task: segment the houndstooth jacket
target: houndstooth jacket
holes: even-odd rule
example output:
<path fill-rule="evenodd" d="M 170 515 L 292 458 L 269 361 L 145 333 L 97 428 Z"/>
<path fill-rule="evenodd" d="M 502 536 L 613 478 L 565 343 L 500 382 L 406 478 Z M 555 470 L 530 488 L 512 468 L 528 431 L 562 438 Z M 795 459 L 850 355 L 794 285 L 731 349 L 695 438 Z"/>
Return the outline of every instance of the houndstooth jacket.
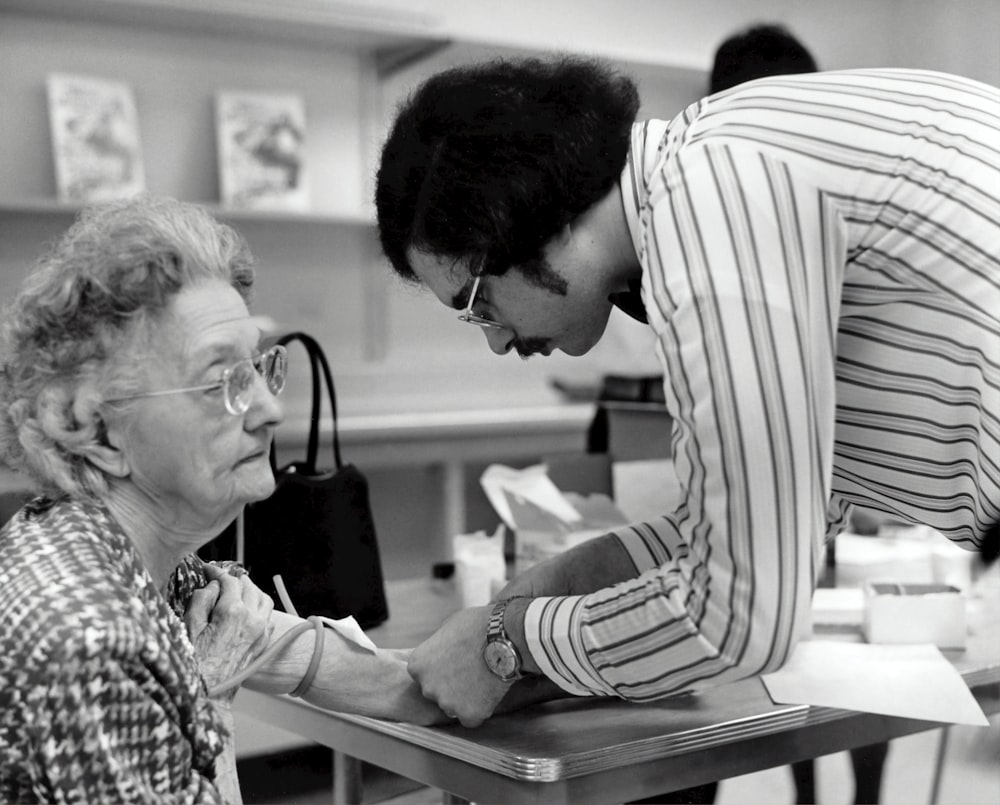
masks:
<path fill-rule="evenodd" d="M 155 803 L 221 803 L 214 781 L 214 763 L 228 736 L 206 693 L 193 648 L 180 615 L 194 590 L 206 582 L 198 560 L 189 556 L 172 579 L 165 597 L 158 591 L 127 536 L 104 508 L 92 503 L 38 498 L 27 505 L 0 531 L 0 802 Z"/>

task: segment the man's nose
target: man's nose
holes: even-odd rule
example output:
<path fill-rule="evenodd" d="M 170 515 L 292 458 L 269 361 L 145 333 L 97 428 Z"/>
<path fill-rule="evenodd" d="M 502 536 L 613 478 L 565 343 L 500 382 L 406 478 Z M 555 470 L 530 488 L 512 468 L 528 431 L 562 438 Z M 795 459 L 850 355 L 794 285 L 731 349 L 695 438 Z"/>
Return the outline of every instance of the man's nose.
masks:
<path fill-rule="evenodd" d="M 513 347 L 514 338 L 512 332 L 506 328 L 484 328 L 483 332 L 490 348 L 496 355 L 503 355 L 509 352 Z"/>

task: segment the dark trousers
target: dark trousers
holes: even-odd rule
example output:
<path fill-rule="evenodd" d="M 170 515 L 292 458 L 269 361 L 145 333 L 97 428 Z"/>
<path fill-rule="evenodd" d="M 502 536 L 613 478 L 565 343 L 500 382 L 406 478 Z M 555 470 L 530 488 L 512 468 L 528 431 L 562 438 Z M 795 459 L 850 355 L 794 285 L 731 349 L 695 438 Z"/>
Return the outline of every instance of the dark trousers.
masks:
<path fill-rule="evenodd" d="M 703 785 L 645 798 L 631 801 L 625 805 L 710 805 L 714 802 L 718 786 L 717 781 Z"/>
<path fill-rule="evenodd" d="M 852 749 L 850 753 L 855 782 L 855 792 L 854 801 L 855 805 L 875 805 L 879 800 L 884 764 L 889 748 L 888 741 Z M 816 803 L 814 760 L 807 760 L 792 764 L 792 770 L 796 792 L 795 802 L 800 805 Z"/>

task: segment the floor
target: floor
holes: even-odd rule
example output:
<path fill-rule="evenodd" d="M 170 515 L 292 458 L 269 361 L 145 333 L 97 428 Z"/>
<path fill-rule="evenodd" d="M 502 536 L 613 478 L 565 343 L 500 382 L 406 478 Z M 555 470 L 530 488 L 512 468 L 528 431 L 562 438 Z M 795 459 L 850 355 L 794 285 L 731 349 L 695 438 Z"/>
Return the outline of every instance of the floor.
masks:
<path fill-rule="evenodd" d="M 317 805 L 331 802 L 331 771 L 330 752 L 318 747 L 240 762 L 240 778 L 246 805 Z M 1000 801 L 1000 716 L 993 716 L 990 728 L 954 726 L 949 732 L 946 760 L 936 805 L 997 805 Z M 933 771 L 941 733 L 934 730 L 893 741 L 887 758 L 880 802 L 884 805 L 912 805 L 930 803 Z M 715 805 L 793 805 L 795 792 L 789 768 L 781 767 L 721 782 Z M 401 805 L 440 805 L 444 799 L 441 791 L 427 788 L 366 765 L 364 804 Z M 817 802 L 826 805 L 850 805 L 853 801 L 853 776 L 848 755 L 844 753 L 819 758 L 816 767 Z"/>

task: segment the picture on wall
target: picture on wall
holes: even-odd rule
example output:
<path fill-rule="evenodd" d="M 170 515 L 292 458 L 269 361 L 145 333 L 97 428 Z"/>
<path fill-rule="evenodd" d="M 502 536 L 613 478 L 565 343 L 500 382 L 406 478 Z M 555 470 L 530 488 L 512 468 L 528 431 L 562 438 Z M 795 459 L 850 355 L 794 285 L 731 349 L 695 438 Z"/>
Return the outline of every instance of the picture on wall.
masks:
<path fill-rule="evenodd" d="M 54 73 L 48 76 L 47 85 L 50 123 L 58 197 L 63 202 L 85 203 L 129 197 L 145 190 L 145 178 L 136 104 L 132 87 L 127 83 L 79 75 Z"/>
<path fill-rule="evenodd" d="M 306 119 L 304 101 L 300 95 L 226 91 L 217 94 L 216 117 L 221 199 L 224 205 L 236 209 L 305 210 L 309 207 L 307 166 L 305 156 Z"/>

